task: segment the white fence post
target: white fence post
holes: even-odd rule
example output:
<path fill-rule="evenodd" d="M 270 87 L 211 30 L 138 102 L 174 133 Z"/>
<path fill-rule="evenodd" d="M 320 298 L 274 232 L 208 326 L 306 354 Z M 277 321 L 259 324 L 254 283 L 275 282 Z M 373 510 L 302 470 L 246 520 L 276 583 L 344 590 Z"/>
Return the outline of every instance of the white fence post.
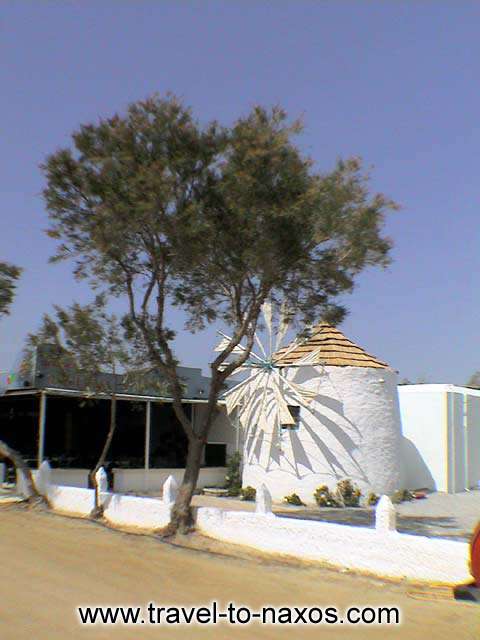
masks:
<path fill-rule="evenodd" d="M 51 482 L 52 473 L 50 465 L 46 459 L 41 464 L 35 476 L 35 485 L 37 490 L 39 494 L 45 497 L 47 496 Z"/>
<path fill-rule="evenodd" d="M 100 467 L 96 472 L 95 477 L 99 493 L 104 493 L 108 492 L 108 477 L 104 467 Z"/>
<path fill-rule="evenodd" d="M 257 514 L 272 515 L 272 498 L 270 493 L 264 483 L 256 490 L 256 508 L 255 510 Z"/>
<path fill-rule="evenodd" d="M 25 479 L 24 474 L 21 470 L 17 468 L 16 473 L 16 492 L 22 496 L 24 497 L 28 497 L 28 492 L 26 487 L 27 487 Z"/>
<path fill-rule="evenodd" d="M 167 479 L 163 485 L 163 502 L 166 504 L 172 504 L 175 502 L 178 491 L 178 485 L 174 477 L 171 474 Z"/>
<path fill-rule="evenodd" d="M 383 494 L 378 503 L 375 512 L 375 527 L 378 532 L 389 532 L 396 531 L 396 511 L 394 506 L 389 497 Z"/>

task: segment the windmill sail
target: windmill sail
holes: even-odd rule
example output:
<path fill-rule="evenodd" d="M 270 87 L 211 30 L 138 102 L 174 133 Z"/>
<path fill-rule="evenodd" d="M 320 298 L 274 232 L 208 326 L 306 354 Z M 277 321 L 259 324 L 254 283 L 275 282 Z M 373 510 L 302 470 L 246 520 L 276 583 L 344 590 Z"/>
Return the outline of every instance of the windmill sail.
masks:
<path fill-rule="evenodd" d="M 281 359 L 299 346 L 300 342 L 295 342 L 286 349 L 281 349 L 281 344 L 290 326 L 290 314 L 286 305 L 282 305 L 279 311 L 278 321 L 274 321 L 272 304 L 268 301 L 261 307 L 268 336 L 268 347 L 266 348 L 260 337 L 255 333 L 255 340 L 260 350 L 261 355 L 252 352 L 240 370 L 249 372 L 249 376 L 227 391 L 224 395 L 228 414 L 236 412 L 238 422 L 244 430 L 244 440 L 249 443 L 250 458 L 253 453 L 261 465 L 269 465 L 274 452 L 278 455 L 278 447 L 283 446 L 280 434 L 280 426 L 293 427 L 298 423 L 289 408 L 292 404 L 299 405 L 307 409 L 317 394 L 311 389 L 289 380 L 281 373 L 286 364 L 280 364 Z M 230 339 L 227 335 L 219 332 L 223 338 L 215 351 L 222 351 L 228 346 Z M 245 347 L 237 345 L 232 353 L 245 353 Z M 309 366 L 306 358 L 305 362 L 297 361 L 294 366 Z"/>

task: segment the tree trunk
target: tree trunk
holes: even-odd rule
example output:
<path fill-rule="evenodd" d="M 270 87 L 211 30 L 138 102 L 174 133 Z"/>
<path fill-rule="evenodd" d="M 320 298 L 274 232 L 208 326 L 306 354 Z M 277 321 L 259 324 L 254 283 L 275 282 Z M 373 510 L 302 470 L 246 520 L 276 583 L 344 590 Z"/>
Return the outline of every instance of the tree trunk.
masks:
<path fill-rule="evenodd" d="M 193 519 L 191 505 L 193 494 L 197 484 L 204 445 L 204 440 L 197 437 L 189 440 L 189 445 L 187 459 L 184 476 L 172 511 L 171 520 L 165 532 L 165 535 L 173 535 L 178 532 L 185 534 L 192 530 L 193 526 Z"/>
<path fill-rule="evenodd" d="M 191 531 L 194 525 L 191 502 L 198 480 L 203 450 L 217 412 L 217 401 L 220 390 L 220 384 L 217 379 L 212 379 L 206 414 L 200 429 L 191 435 L 186 431 L 189 441 L 189 446 L 184 476 L 172 511 L 170 523 L 164 531 L 165 536 L 173 535 L 178 532 L 187 533 Z M 174 403 L 174 410 L 179 420 L 176 403 Z"/>
<path fill-rule="evenodd" d="M 0 440 L 0 459 L 3 458 L 10 460 L 14 465 L 17 471 L 19 471 L 23 474 L 25 481 L 27 494 L 26 499 L 30 500 L 33 498 L 41 498 L 35 487 L 30 469 L 18 452 L 10 447 L 4 442 Z"/>
<path fill-rule="evenodd" d="M 99 491 L 96 474 L 100 468 L 104 465 L 106 457 L 109 451 L 116 427 L 117 401 L 116 394 L 111 395 L 111 408 L 109 429 L 105 443 L 97 463 L 94 468 L 90 473 L 90 478 L 94 489 L 95 505 L 91 515 L 92 517 L 97 518 L 103 516 L 103 507 L 100 503 L 99 496 Z"/>

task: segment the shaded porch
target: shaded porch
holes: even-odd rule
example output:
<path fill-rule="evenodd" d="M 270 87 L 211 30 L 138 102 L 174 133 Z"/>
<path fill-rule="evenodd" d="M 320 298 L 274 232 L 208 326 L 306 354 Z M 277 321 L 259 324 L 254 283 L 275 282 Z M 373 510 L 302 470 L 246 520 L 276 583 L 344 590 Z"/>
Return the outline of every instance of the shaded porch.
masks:
<path fill-rule="evenodd" d="M 46 389 L 12 391 L 0 397 L 0 437 L 21 453 L 32 468 L 38 467 L 44 459 L 48 459 L 59 481 L 74 486 L 87 486 L 89 470 L 95 466 L 108 433 L 111 400 L 104 397 L 88 397 L 76 391 Z M 107 458 L 106 465 L 112 487 L 119 490 L 155 490 L 164 483 L 162 470 L 179 470 L 173 475 L 180 475 L 185 465 L 188 448 L 188 440 L 176 416 L 170 399 L 119 394 L 117 398 L 117 426 Z M 206 443 L 202 467 L 212 469 L 226 467 L 227 442 Z M 184 408 L 194 425 L 204 400 L 184 400 Z M 201 474 L 206 477 L 213 474 Z"/>

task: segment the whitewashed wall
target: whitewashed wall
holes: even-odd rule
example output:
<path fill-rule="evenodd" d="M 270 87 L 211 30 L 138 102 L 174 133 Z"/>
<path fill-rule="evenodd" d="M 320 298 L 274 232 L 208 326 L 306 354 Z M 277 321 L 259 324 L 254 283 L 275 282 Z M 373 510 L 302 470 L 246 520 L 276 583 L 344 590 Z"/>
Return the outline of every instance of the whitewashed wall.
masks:
<path fill-rule="evenodd" d="M 95 504 L 94 489 L 86 489 L 82 488 L 56 485 L 51 485 L 47 492 L 47 497 L 52 508 L 58 511 L 81 516 L 89 516 L 94 508 Z"/>
<path fill-rule="evenodd" d="M 403 437 L 402 452 L 404 458 L 405 478 L 405 484 L 407 488 L 426 488 L 439 491 L 447 491 L 447 472 L 446 457 L 447 435 L 447 408 L 445 390 L 437 385 L 403 385 L 398 388 Z"/>
<path fill-rule="evenodd" d="M 378 532 L 372 529 L 329 523 L 300 520 L 246 512 L 235 512 L 209 508 L 199 508 L 197 515 L 197 526 L 204 534 L 224 541 L 243 545 L 269 553 L 288 555 L 300 559 L 326 562 L 332 565 L 359 571 L 365 571 L 385 577 L 454 584 L 471 581 L 468 563 L 470 547 L 467 543 L 402 534 L 395 532 Z"/>
<path fill-rule="evenodd" d="M 451 493 L 455 493 L 463 491 L 467 488 L 465 470 L 466 472 L 465 450 L 464 395 L 453 390 L 446 393 L 447 404 L 447 491 Z"/>
<path fill-rule="evenodd" d="M 150 530 L 166 526 L 170 520 L 171 506 L 159 499 L 129 496 L 107 493 L 101 493 L 100 498 L 104 508 L 104 518 L 113 525 L 131 527 Z M 48 490 L 47 496 L 50 504 L 54 510 L 72 515 L 88 517 L 95 507 L 94 490 L 74 487 L 51 485 Z"/>
<path fill-rule="evenodd" d="M 418 488 L 423 487 L 439 491 L 454 493 L 477 487 L 480 480 L 480 391 L 452 385 L 434 384 L 406 385 L 399 387 L 399 396 L 403 436 L 403 453 L 405 468 L 405 485 L 409 488 Z"/>
<path fill-rule="evenodd" d="M 311 411 L 302 407 L 300 411 L 300 425 L 298 430 L 286 429 L 281 437 L 275 427 L 267 436 L 254 428 L 259 417 L 252 418 L 252 427 L 244 441 L 243 485 L 259 486 L 265 483 L 275 500 L 279 500 L 295 491 L 306 503 L 314 503 L 313 493 L 319 485 L 325 484 L 333 488 L 340 479 L 351 478 L 366 495 L 369 491 L 390 494 L 402 486 L 401 452 L 401 433 L 396 374 L 393 370 L 353 367 L 311 367 L 288 370 L 288 378 L 316 392 L 318 396 L 311 405 Z M 289 400 L 287 395 L 287 403 L 298 405 L 296 399 Z"/>
<path fill-rule="evenodd" d="M 467 395 L 467 428 L 466 441 L 467 453 L 466 457 L 467 467 L 467 479 L 469 488 L 479 488 L 480 484 L 480 394 L 473 395 L 471 392 Z"/>
<path fill-rule="evenodd" d="M 105 509 L 104 516 L 110 523 L 119 526 L 137 527 L 144 529 L 154 529 L 166 526 L 170 522 L 171 505 L 165 504 L 162 500 L 151 498 L 128 496 L 116 494 L 110 494 L 104 500 Z"/>

